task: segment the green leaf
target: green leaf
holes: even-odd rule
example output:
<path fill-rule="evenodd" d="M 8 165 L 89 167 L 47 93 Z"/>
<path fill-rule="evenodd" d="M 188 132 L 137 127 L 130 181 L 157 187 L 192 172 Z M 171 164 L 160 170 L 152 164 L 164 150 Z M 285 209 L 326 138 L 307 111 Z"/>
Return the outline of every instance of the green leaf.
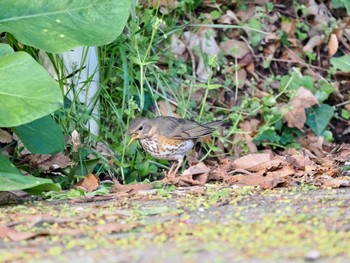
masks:
<path fill-rule="evenodd" d="M 44 117 L 34 121 L 30 123 L 19 126 L 13 128 L 14 132 L 16 133 L 28 150 L 33 153 L 42 154 L 54 154 L 63 151 L 65 143 L 63 134 L 61 129 L 52 118 L 50 115 Z"/>
<path fill-rule="evenodd" d="M 14 35 L 16 39 L 23 43 L 46 51 L 59 53 L 80 46 L 95 46 L 109 43 L 115 39 L 122 31 L 128 19 L 131 4 L 131 0 L 61 0 L 57 1 L 37 0 L 15 0 L 2 0 L 0 3 L 0 32 L 9 32 Z"/>
<path fill-rule="evenodd" d="M 332 4 L 333 8 L 337 9 L 338 8 L 346 8 L 347 10 L 348 15 L 350 15 L 350 1 L 348 0 L 332 0 Z"/>
<path fill-rule="evenodd" d="M 9 46 L 10 45 L 0 43 L 0 57 L 10 54 L 14 53 L 13 49 Z"/>
<path fill-rule="evenodd" d="M 215 10 L 214 10 L 210 12 L 210 15 L 212 19 L 218 19 L 221 15 L 221 13 L 219 11 Z"/>
<path fill-rule="evenodd" d="M 206 87 L 210 90 L 221 88 L 223 86 L 220 84 L 211 84 Z"/>
<path fill-rule="evenodd" d="M 319 90 L 318 89 L 315 95 L 315 96 L 319 102 L 322 102 L 328 99 L 329 95 L 333 93 L 335 89 L 334 88 L 333 86 L 329 84 L 324 82 L 321 86 Z"/>
<path fill-rule="evenodd" d="M 278 143 L 280 140 L 280 136 L 277 135 L 275 130 L 269 129 L 260 134 L 253 139 L 256 141 L 267 141 L 273 143 Z"/>
<path fill-rule="evenodd" d="M 291 76 L 287 75 L 281 78 L 280 85 L 280 90 L 282 90 L 289 82 L 288 90 L 294 91 L 298 89 L 298 88 L 302 86 L 311 91 L 314 91 L 314 80 L 313 78 L 308 76 L 304 76 L 300 78 L 296 76 L 294 76 L 292 81 L 289 83 Z"/>
<path fill-rule="evenodd" d="M 345 109 L 342 109 L 341 112 L 341 117 L 348 120 L 350 117 L 349 111 Z"/>
<path fill-rule="evenodd" d="M 38 64 L 31 56 L 24 52 L 16 52 L 1 57 L 0 62 L 0 127 L 6 127 L 17 126 L 34 120 L 44 116 L 60 108 L 63 104 L 63 97 L 58 85 L 52 78 L 45 69 Z"/>
<path fill-rule="evenodd" d="M 350 72 L 350 55 L 345 55 L 341 57 L 335 57 L 331 58 L 331 62 L 333 66 L 336 69 L 338 69 L 344 72 Z"/>
<path fill-rule="evenodd" d="M 41 193 L 43 191 L 59 191 L 61 187 L 57 184 L 55 184 L 49 179 L 38 178 L 30 175 L 24 177 L 13 164 L 4 156 L 0 154 L 0 191 L 26 190 L 28 192 L 35 194 Z"/>
<path fill-rule="evenodd" d="M 319 106 L 315 106 L 309 109 L 307 109 L 306 114 L 307 116 L 306 123 L 310 128 L 317 136 L 321 136 L 322 133 L 326 128 L 330 121 L 334 115 L 334 109 L 330 106 L 326 104 L 322 104 Z"/>
<path fill-rule="evenodd" d="M 296 142 L 296 140 L 297 138 L 302 136 L 303 134 L 299 129 L 295 128 L 284 127 L 284 128 L 281 135 L 280 143 L 284 145 L 287 145 Z"/>

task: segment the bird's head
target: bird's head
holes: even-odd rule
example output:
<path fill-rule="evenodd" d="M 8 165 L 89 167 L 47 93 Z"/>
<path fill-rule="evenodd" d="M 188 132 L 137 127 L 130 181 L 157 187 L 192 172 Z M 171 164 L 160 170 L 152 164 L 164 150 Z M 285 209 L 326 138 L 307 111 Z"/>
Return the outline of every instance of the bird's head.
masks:
<path fill-rule="evenodd" d="M 129 145 L 135 140 L 142 139 L 147 137 L 151 135 L 150 134 L 153 124 L 152 126 L 152 120 L 147 118 L 138 118 L 131 120 L 131 121 L 129 125 L 129 131 L 131 138 L 128 145 Z"/>

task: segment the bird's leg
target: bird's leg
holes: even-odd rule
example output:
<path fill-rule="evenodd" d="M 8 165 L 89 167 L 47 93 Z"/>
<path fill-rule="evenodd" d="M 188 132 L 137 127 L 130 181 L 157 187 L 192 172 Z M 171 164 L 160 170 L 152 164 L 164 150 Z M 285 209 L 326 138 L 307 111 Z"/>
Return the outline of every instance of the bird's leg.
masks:
<path fill-rule="evenodd" d="M 174 170 L 175 164 L 175 162 L 173 162 L 169 170 L 166 174 L 166 176 L 169 175 L 171 175 L 173 170 Z"/>
<path fill-rule="evenodd" d="M 179 160 L 177 165 L 174 171 L 173 168 L 174 166 L 175 168 L 175 162 L 174 164 L 171 168 L 168 174 L 168 175 L 173 176 L 175 177 L 177 172 L 181 166 L 181 165 L 183 161 L 183 159 Z"/>

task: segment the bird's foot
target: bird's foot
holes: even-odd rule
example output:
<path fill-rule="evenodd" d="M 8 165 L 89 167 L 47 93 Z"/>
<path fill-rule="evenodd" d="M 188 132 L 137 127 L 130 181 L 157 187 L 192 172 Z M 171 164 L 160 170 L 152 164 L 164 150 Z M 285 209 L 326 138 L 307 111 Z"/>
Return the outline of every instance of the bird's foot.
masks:
<path fill-rule="evenodd" d="M 163 171 L 165 178 L 169 178 L 167 179 L 172 178 L 176 178 L 177 176 L 176 172 L 175 174 L 174 171 L 168 170 L 170 171 L 163 170 Z"/>

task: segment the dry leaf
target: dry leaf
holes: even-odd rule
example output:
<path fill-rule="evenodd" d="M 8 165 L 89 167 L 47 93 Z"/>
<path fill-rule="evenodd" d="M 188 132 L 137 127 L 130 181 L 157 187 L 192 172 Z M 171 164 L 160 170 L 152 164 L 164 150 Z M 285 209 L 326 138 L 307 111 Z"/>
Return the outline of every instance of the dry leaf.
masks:
<path fill-rule="evenodd" d="M 30 161 L 29 163 L 31 167 L 40 169 L 43 172 L 50 172 L 57 169 L 62 169 L 67 167 L 73 164 L 69 157 L 66 156 L 61 153 L 57 153 L 59 154 L 52 155 L 48 155 L 34 154 L 30 156 Z"/>
<path fill-rule="evenodd" d="M 283 59 L 290 60 L 292 62 L 296 63 L 300 63 L 302 64 L 306 62 L 296 54 L 299 53 L 298 50 L 295 50 L 288 48 L 281 57 Z"/>
<path fill-rule="evenodd" d="M 103 156 L 108 157 L 113 157 L 115 154 L 111 149 L 105 142 L 100 141 L 96 143 L 95 150 Z"/>
<path fill-rule="evenodd" d="M 79 189 L 81 189 L 87 192 L 91 192 L 97 189 L 100 183 L 99 177 L 96 175 L 92 174 L 88 174 L 81 180 L 74 185 L 74 188 Z"/>
<path fill-rule="evenodd" d="M 322 186 L 322 188 L 334 188 L 345 187 L 349 187 L 350 185 L 350 181 L 347 179 L 331 178 L 327 180 L 326 180 Z"/>
<path fill-rule="evenodd" d="M 265 176 L 256 175 L 252 176 L 248 175 L 238 175 L 240 176 L 235 176 L 233 177 L 237 177 L 237 185 L 246 186 L 259 186 L 264 189 L 272 189 L 278 186 L 280 186 L 284 185 L 285 181 L 286 180 L 281 179 L 264 177 Z"/>
<path fill-rule="evenodd" d="M 238 78 L 238 88 L 242 89 L 242 88 L 246 83 L 247 78 L 247 74 L 245 69 L 241 68 L 238 72 L 237 76 Z M 232 77 L 232 78 L 235 83 L 236 79 L 235 75 L 232 76 Z"/>
<path fill-rule="evenodd" d="M 19 232 L 16 230 L 12 228 L 5 226 L 0 226 L 0 238 L 6 238 L 6 237 L 12 240 L 13 241 L 20 241 L 34 238 L 38 236 L 47 235 L 50 233 L 42 231 L 38 232 L 31 233 L 29 232 Z"/>
<path fill-rule="evenodd" d="M 12 142 L 13 138 L 11 134 L 8 132 L 2 129 L 0 129 L 0 143 L 8 143 Z"/>
<path fill-rule="evenodd" d="M 319 102 L 318 101 L 314 95 L 308 90 L 301 86 L 298 90 L 296 97 L 292 99 L 290 103 L 288 108 L 292 109 L 286 112 L 285 112 L 284 116 L 287 121 L 287 125 L 291 128 L 295 127 L 301 130 L 304 126 L 306 119 L 305 109 L 309 108 L 317 104 Z"/>
<path fill-rule="evenodd" d="M 233 163 L 237 169 L 238 168 L 248 170 L 258 165 L 263 163 L 268 162 L 272 159 L 270 154 L 267 154 L 264 153 L 260 154 L 249 154 L 240 158 L 235 160 Z"/>
<path fill-rule="evenodd" d="M 256 131 L 260 122 L 260 121 L 256 119 L 252 119 L 252 120 L 242 122 L 240 125 L 240 129 L 244 132 L 242 135 L 249 149 L 249 152 L 252 153 L 256 153 L 258 150 L 256 145 L 251 134 Z"/>
<path fill-rule="evenodd" d="M 79 148 L 81 148 L 81 143 L 80 136 L 77 130 L 74 130 L 71 135 L 71 139 L 73 144 L 73 147 L 75 151 L 78 151 Z"/>
<path fill-rule="evenodd" d="M 171 112 L 168 111 L 168 107 L 167 106 L 166 101 L 162 100 L 162 101 L 157 102 L 161 115 L 162 116 L 171 116 L 179 118 L 182 117 L 176 113 L 176 106 L 172 105 L 174 104 L 169 103 L 170 110 Z"/>
<path fill-rule="evenodd" d="M 171 39 L 171 49 L 173 54 L 180 56 L 186 51 L 186 46 L 183 41 L 180 40 L 177 34 L 172 34 Z"/>
<path fill-rule="evenodd" d="M 295 20 L 291 21 L 293 22 L 289 22 L 285 21 L 281 22 L 281 29 L 287 33 L 288 37 L 294 37 L 294 33 L 295 35 L 297 21 Z"/>
<path fill-rule="evenodd" d="M 223 51 L 225 55 L 228 55 L 233 57 L 234 58 L 240 59 L 242 58 L 249 53 L 250 53 L 250 50 L 245 42 L 236 40 L 235 39 L 231 39 L 224 42 L 221 42 L 220 47 Z"/>
<path fill-rule="evenodd" d="M 214 29 L 210 28 L 201 28 L 196 34 L 189 32 L 184 32 L 185 43 L 189 49 L 193 52 L 195 56 L 198 61 L 198 64 L 196 68 L 196 73 L 200 82 L 207 82 L 210 72 L 210 66 L 205 63 L 203 54 L 209 55 L 213 55 L 217 56 L 220 51 L 219 47 L 215 39 L 215 33 Z"/>
<path fill-rule="evenodd" d="M 115 181 L 113 186 L 113 190 L 118 193 L 134 194 L 138 192 L 139 191 L 149 190 L 153 189 L 153 186 L 150 184 L 144 184 L 140 183 L 124 185 L 121 184 L 117 181 Z"/>
<path fill-rule="evenodd" d="M 280 167 L 282 168 L 276 171 L 268 172 L 267 171 L 266 177 L 276 178 L 279 179 L 289 177 L 294 175 L 295 173 L 295 171 L 293 167 L 287 165 L 287 166 Z"/>
<path fill-rule="evenodd" d="M 324 138 L 321 136 L 317 136 L 311 131 L 309 131 L 302 136 L 302 137 L 297 139 L 297 142 L 303 147 L 309 150 L 319 157 L 323 157 L 324 156 L 323 149 L 322 145 L 323 145 Z"/>
<path fill-rule="evenodd" d="M 191 166 L 183 172 L 182 176 L 187 175 L 207 174 L 209 174 L 210 170 L 203 162 L 200 162 L 193 166 Z"/>
<path fill-rule="evenodd" d="M 307 43 L 303 48 L 303 51 L 306 52 L 312 52 L 315 47 L 321 45 L 323 42 L 323 40 L 321 36 L 319 35 L 314 35 L 316 36 L 311 37 Z"/>
<path fill-rule="evenodd" d="M 338 49 L 338 44 L 339 46 L 337 35 L 333 33 L 333 34 L 330 35 L 329 43 L 328 44 L 329 52 L 329 56 L 331 57 L 336 53 Z"/>
<path fill-rule="evenodd" d="M 181 176 L 175 177 L 168 177 L 163 180 L 165 183 L 169 182 L 175 185 L 183 187 L 192 186 L 202 186 L 208 182 L 212 180 L 218 180 L 218 179 L 215 174 L 211 174 L 209 168 L 202 162 L 190 167 L 186 170 L 184 172 Z"/>
<path fill-rule="evenodd" d="M 239 21 L 237 17 L 234 12 L 230 11 L 232 10 L 227 10 L 225 15 L 221 16 L 218 21 L 219 21 L 220 24 L 233 24 L 233 22 L 237 24 L 239 23 Z"/>

